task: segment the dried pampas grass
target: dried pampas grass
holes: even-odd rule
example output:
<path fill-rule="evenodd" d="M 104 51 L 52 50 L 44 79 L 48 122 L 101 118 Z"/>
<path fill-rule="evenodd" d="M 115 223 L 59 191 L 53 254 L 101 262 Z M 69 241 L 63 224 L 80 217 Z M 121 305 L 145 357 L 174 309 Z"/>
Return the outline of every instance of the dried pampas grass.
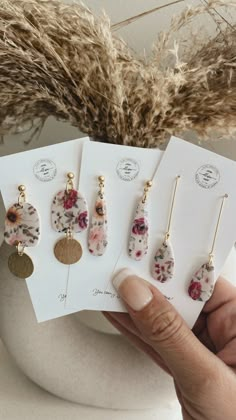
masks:
<path fill-rule="evenodd" d="M 194 38 L 195 48 L 189 48 L 182 62 L 178 52 L 178 46 L 171 47 L 172 36 L 197 16 L 217 6 L 236 5 L 236 2 L 212 0 L 208 4 L 194 9 L 189 8 L 174 20 L 169 31 L 160 35 L 155 45 L 152 56 L 148 62 L 135 57 L 126 44 L 114 34 L 108 17 L 104 15 L 96 19 L 91 11 L 81 4 L 66 5 L 56 0 L 0 0 L 0 136 L 28 123 L 36 121 L 42 126 L 45 120 L 50 116 L 69 122 L 84 132 L 96 138 L 116 143 L 146 147 L 154 147 L 160 145 L 170 134 L 179 134 L 186 130 L 195 130 L 201 138 L 208 135 L 211 130 L 217 130 L 224 134 L 232 133 L 236 127 L 236 28 L 231 25 L 221 29 L 216 37 L 211 39 L 204 45 L 200 42 L 196 51 L 196 38 Z M 176 60 L 170 66 L 167 59 L 174 54 Z"/>

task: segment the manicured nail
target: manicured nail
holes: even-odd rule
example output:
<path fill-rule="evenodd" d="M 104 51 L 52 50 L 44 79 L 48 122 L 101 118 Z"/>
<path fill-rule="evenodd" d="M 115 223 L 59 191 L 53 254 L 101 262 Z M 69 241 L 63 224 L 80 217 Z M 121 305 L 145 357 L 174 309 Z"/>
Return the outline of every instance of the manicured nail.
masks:
<path fill-rule="evenodd" d="M 138 311 L 142 310 L 142 309 L 149 304 L 153 297 L 153 295 L 148 285 L 145 281 L 134 274 L 130 269 L 124 269 L 118 273 L 113 279 L 113 284 L 116 289 L 119 293 L 119 294 L 124 300 L 133 310 Z"/>

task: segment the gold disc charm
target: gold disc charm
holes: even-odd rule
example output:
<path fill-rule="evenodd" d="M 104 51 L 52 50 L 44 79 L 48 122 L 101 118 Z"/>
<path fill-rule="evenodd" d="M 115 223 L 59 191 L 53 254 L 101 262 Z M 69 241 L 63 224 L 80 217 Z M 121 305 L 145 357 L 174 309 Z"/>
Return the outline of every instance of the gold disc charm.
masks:
<path fill-rule="evenodd" d="M 57 260 L 64 264 L 70 265 L 75 263 L 79 261 L 82 256 L 83 251 L 81 246 L 79 242 L 76 240 L 72 238 L 63 238 L 57 242 L 54 248 L 54 253 Z"/>
<path fill-rule="evenodd" d="M 32 261 L 30 257 L 26 254 L 24 253 L 20 256 L 18 252 L 14 252 L 16 253 L 11 254 L 8 260 L 8 265 L 10 272 L 16 276 L 17 277 L 23 279 L 25 279 L 31 276 L 34 270 L 34 266 Z"/>

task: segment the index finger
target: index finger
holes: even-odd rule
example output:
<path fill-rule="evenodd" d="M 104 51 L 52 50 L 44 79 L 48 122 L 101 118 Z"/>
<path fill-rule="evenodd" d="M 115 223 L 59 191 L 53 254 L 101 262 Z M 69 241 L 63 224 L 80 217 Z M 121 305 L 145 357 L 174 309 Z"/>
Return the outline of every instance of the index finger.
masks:
<path fill-rule="evenodd" d="M 228 281 L 222 277 L 218 277 L 220 278 L 217 280 L 213 294 L 209 300 L 205 305 L 202 311 L 202 312 L 207 314 L 216 310 L 227 303 L 232 301 L 232 300 L 236 299 L 236 287 L 233 285 Z"/>

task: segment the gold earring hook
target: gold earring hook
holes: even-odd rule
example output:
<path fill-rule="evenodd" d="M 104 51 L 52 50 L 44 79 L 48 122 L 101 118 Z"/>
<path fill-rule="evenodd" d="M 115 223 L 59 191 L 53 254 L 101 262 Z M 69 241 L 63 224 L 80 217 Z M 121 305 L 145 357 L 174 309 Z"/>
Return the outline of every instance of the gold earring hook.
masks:
<path fill-rule="evenodd" d="M 144 192 L 142 200 L 142 203 L 145 203 L 147 200 L 148 194 L 152 186 L 152 181 L 150 180 L 145 183 Z"/>
<path fill-rule="evenodd" d="M 211 250 L 209 254 L 208 266 L 211 267 L 212 265 L 213 260 L 214 256 L 214 251 L 216 240 L 217 235 L 219 228 L 219 226 L 222 214 L 223 208 L 225 201 L 226 198 L 228 198 L 228 194 L 225 194 L 223 197 L 220 209 L 216 226 L 214 236 L 212 245 Z"/>
<path fill-rule="evenodd" d="M 179 179 L 180 179 L 180 175 L 179 174 L 176 178 L 174 190 L 173 195 L 170 211 L 168 223 L 167 230 L 165 234 L 165 237 L 164 242 L 168 241 L 168 240 L 170 236 L 170 230 L 172 218 L 173 211 L 177 188 Z"/>
<path fill-rule="evenodd" d="M 22 208 L 23 203 L 24 204 L 26 200 L 26 192 L 25 194 L 26 187 L 23 185 L 19 185 L 18 188 L 19 194 L 20 192 L 18 199 L 18 203 Z"/>
<path fill-rule="evenodd" d="M 73 190 L 74 187 L 73 182 L 74 177 L 74 173 L 70 172 L 67 175 L 66 191 L 68 193 L 72 190 Z"/>

